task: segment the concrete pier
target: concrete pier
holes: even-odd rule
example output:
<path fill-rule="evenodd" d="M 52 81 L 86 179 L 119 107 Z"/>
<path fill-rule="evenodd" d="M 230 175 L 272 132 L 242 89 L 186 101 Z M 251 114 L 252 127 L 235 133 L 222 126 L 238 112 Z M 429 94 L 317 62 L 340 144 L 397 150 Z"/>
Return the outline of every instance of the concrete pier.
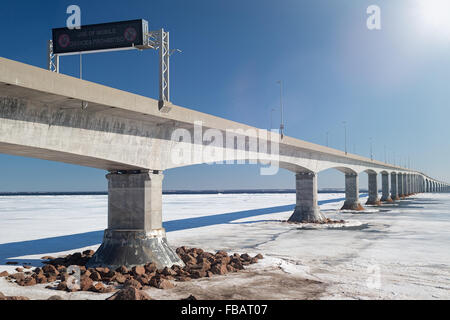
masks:
<path fill-rule="evenodd" d="M 391 173 L 391 198 L 394 202 L 395 201 L 399 200 L 397 178 L 398 177 L 396 173 Z"/>
<path fill-rule="evenodd" d="M 364 210 L 363 206 L 359 203 L 359 191 L 358 174 L 354 173 L 345 173 L 345 191 L 346 199 L 343 206 L 340 210 L 353 210 L 360 211 Z"/>
<path fill-rule="evenodd" d="M 108 184 L 108 228 L 104 233 L 103 242 L 88 264 L 88 267 L 106 266 L 112 268 L 116 268 L 123 265 L 128 267 L 152 262 L 156 264 L 158 268 L 170 267 L 175 264 L 182 266 L 184 265 L 178 256 L 168 245 L 162 223 L 162 189 L 163 173 L 156 171 L 138 171 L 136 172 L 115 172 L 107 174 Z"/>
<path fill-rule="evenodd" d="M 384 202 L 392 203 L 393 201 L 391 198 L 389 190 L 389 175 L 387 172 L 383 172 L 382 175 L 382 196 L 381 201 Z"/>
<path fill-rule="evenodd" d="M 291 222 L 302 222 L 319 223 L 325 221 L 325 217 L 320 211 L 317 201 L 318 196 L 317 193 L 317 174 L 310 172 L 304 172 L 295 174 L 296 180 L 296 206 L 294 212 L 288 221 Z"/>
<path fill-rule="evenodd" d="M 381 204 L 380 200 L 378 196 L 378 192 L 377 175 L 376 173 L 369 173 L 368 176 L 368 186 L 369 196 L 366 205 L 375 205 L 377 206 Z"/>
<path fill-rule="evenodd" d="M 397 175 L 397 183 L 398 193 L 399 199 L 404 199 L 404 195 L 403 180 L 403 174 L 399 173 Z"/>

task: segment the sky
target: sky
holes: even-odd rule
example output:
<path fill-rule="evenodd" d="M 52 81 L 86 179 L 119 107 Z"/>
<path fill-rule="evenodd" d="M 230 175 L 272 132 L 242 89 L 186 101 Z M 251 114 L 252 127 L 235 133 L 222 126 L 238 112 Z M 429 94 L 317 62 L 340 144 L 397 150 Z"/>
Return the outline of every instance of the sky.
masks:
<path fill-rule="evenodd" d="M 344 120 L 347 124 L 349 152 L 370 157 L 370 140 L 375 159 L 410 166 L 433 177 L 450 182 L 450 128 L 449 124 L 450 112 L 450 3 L 445 0 L 340 0 L 235 0 L 221 1 L 217 0 L 45 1 L 17 1 L 2 2 L 0 17 L 3 40 L 0 46 L 0 56 L 44 68 L 46 64 L 46 44 L 53 28 L 66 26 L 67 6 L 74 4 L 80 6 L 82 25 L 142 18 L 149 21 L 150 29 L 164 28 L 170 32 L 171 47 L 183 50 L 171 57 L 171 100 L 175 104 L 261 128 L 278 127 L 280 120 L 280 96 L 277 80 L 282 80 L 286 135 L 324 145 L 327 140 L 330 147 L 344 149 Z M 0 191 L 106 191 L 105 171 L 59 163 L 0 154 Z M 157 52 L 149 50 L 143 52 L 131 51 L 83 55 L 83 79 L 154 98 L 158 96 L 158 65 Z M 261 176 L 257 165 L 199 165 L 165 171 L 164 189 L 246 189 L 295 188 L 295 178 L 291 172 L 284 170 L 273 176 Z M 319 188 L 344 187 L 344 175 L 332 169 L 319 174 Z M 61 73 L 79 77 L 79 56 L 61 57 Z M 369 16 L 366 11 L 371 4 L 381 8 L 381 30 L 368 30 L 366 22 Z M 366 187 L 367 178 L 364 172 L 360 178 L 361 187 Z"/>

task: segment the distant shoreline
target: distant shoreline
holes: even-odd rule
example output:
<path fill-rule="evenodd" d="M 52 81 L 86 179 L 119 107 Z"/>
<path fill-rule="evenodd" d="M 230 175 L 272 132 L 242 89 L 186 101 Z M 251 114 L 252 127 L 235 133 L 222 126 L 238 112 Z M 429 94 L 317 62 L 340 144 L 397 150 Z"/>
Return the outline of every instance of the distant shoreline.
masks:
<path fill-rule="evenodd" d="M 194 195 L 197 194 L 247 194 L 288 194 L 295 193 L 295 189 L 259 189 L 251 190 L 253 189 L 244 190 L 236 189 L 234 190 L 167 190 L 163 191 L 163 195 L 190 194 Z M 0 192 L 0 196 L 59 196 L 94 195 L 107 195 L 107 191 L 99 192 Z M 345 191 L 341 189 L 323 189 L 318 191 L 321 193 L 344 193 Z M 361 192 L 365 192 L 362 189 Z"/>

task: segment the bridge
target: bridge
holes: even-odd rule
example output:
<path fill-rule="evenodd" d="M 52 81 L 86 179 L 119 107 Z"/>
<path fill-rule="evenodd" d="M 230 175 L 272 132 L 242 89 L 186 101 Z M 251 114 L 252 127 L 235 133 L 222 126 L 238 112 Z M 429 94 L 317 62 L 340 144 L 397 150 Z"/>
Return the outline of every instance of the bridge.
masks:
<path fill-rule="evenodd" d="M 398 201 L 414 193 L 450 191 L 450 185 L 417 171 L 374 160 L 271 132 L 174 105 L 161 111 L 156 100 L 49 71 L 0 57 L 0 153 L 55 161 L 108 170 L 108 225 L 101 245 L 90 262 L 90 266 L 129 266 L 154 262 L 160 267 L 183 263 L 168 244 L 162 224 L 162 198 L 163 172 L 168 169 L 211 162 L 231 161 L 259 163 L 266 169 L 277 167 L 289 170 L 294 174 L 296 183 L 296 207 L 289 221 L 295 222 L 323 222 L 325 218 L 317 203 L 317 177 L 319 172 L 333 168 L 342 172 L 345 178 L 345 210 L 365 210 L 359 200 L 358 176 L 363 173 L 368 174 L 369 205 Z M 378 175 L 381 175 L 382 195 L 379 199 Z"/>

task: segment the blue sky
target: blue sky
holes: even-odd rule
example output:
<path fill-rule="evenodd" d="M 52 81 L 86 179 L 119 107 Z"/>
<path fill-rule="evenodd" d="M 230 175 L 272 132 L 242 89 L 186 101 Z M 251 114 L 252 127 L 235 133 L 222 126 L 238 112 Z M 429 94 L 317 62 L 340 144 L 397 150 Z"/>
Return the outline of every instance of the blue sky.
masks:
<path fill-rule="evenodd" d="M 450 181 L 449 159 L 450 117 L 450 23 L 436 24 L 436 12 L 447 12 L 450 21 L 450 11 L 439 7 L 441 0 L 421 1 L 438 10 L 430 10 L 414 0 L 383 1 L 379 0 L 309 0 L 267 0 L 113 1 L 18 1 L 3 2 L 0 17 L 3 39 L 0 49 L 0 56 L 45 68 L 46 59 L 46 41 L 51 37 L 51 28 L 65 26 L 67 5 L 76 4 L 82 8 L 82 24 L 142 18 L 148 20 L 152 30 L 163 27 L 171 32 L 171 46 L 184 52 L 171 58 L 171 99 L 175 104 L 263 128 L 270 127 L 271 108 L 276 108 L 272 123 L 279 123 L 279 87 L 275 81 L 283 79 L 286 122 L 286 135 L 325 145 L 328 130 L 330 147 L 344 149 L 343 121 L 348 122 L 348 151 L 370 157 L 370 138 L 372 138 L 375 158 L 383 161 L 385 145 L 388 159 L 392 163 L 395 150 L 396 162 L 405 164 L 409 156 L 413 168 L 424 171 L 437 178 Z M 53 191 L 106 190 L 105 171 L 39 160 L 0 155 L 2 170 L 0 191 Z M 157 52 L 126 51 L 83 56 L 83 79 L 151 97 L 157 98 Z M 275 176 L 259 176 L 259 167 L 246 165 L 202 165 L 165 171 L 164 189 L 294 188 L 293 173 L 282 170 Z M 366 28 L 367 7 L 373 4 L 380 5 L 382 30 L 371 31 Z M 319 175 L 319 187 L 342 187 L 344 179 L 340 172 L 330 171 Z M 61 57 L 61 72 L 78 77 L 79 57 Z M 361 183 L 364 188 L 367 179 L 363 173 Z"/>

